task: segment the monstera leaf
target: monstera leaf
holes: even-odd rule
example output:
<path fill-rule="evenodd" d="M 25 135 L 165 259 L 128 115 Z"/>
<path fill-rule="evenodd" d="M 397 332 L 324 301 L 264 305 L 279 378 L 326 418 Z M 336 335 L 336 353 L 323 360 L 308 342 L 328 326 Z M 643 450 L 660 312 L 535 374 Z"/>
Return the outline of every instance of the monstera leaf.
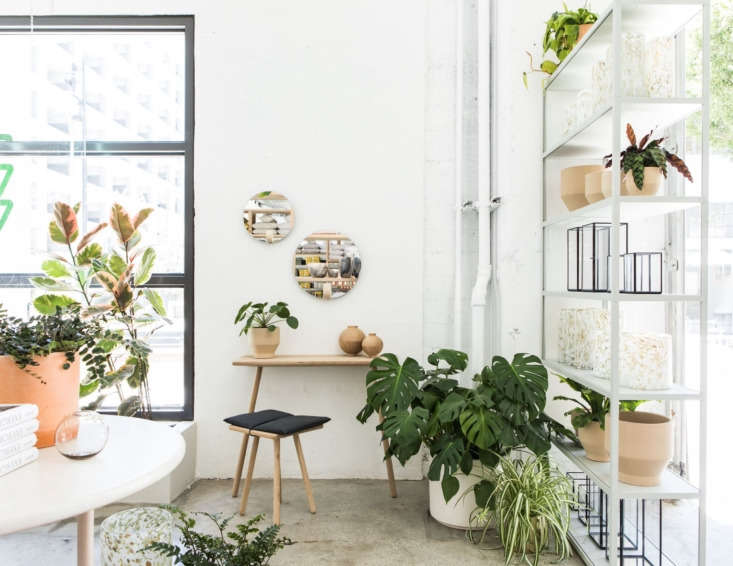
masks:
<path fill-rule="evenodd" d="M 526 411 L 530 420 L 537 419 L 544 411 L 548 381 L 547 371 L 538 356 L 522 353 L 516 353 L 511 363 L 501 356 L 495 356 L 492 361 L 491 372 L 494 378 L 494 383 L 501 393 L 510 403 L 501 407 L 508 418 L 514 422 L 515 411 Z"/>
<path fill-rule="evenodd" d="M 374 411 L 381 410 L 386 418 L 390 412 L 404 410 L 409 407 L 418 394 L 419 382 L 424 376 L 422 369 L 416 360 L 409 357 L 401 364 L 394 354 L 387 353 L 373 360 L 370 365 L 370 370 L 366 376 L 367 396 L 367 403 L 357 417 L 363 423 Z"/>
<path fill-rule="evenodd" d="M 393 453 L 403 465 L 413 456 L 418 453 L 422 442 L 421 432 L 426 428 L 429 414 L 426 408 L 417 407 L 412 410 L 393 411 L 377 429 L 383 431 L 383 437 L 390 441 Z"/>

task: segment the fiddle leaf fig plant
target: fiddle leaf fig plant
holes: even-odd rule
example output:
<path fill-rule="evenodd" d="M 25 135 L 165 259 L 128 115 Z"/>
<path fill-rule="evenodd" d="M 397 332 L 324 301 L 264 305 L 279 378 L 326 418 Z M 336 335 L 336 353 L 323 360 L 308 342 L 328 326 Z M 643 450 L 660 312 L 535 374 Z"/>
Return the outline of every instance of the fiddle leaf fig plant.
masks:
<path fill-rule="evenodd" d="M 459 490 L 459 481 L 454 475 L 459 471 L 469 475 L 476 460 L 489 467 L 495 467 L 498 457 L 519 446 L 525 446 L 538 455 L 550 450 L 548 418 L 543 415 L 547 385 L 547 372 L 537 355 L 516 354 L 511 362 L 498 355 L 474 379 L 475 387 L 463 387 L 451 376 L 466 370 L 468 357 L 465 353 L 449 349 L 442 349 L 428 356 L 429 369 L 422 367 L 415 359 L 408 357 L 402 362 L 392 353 L 383 354 L 372 361 L 366 379 L 366 403 L 356 417 L 364 424 L 373 413 L 380 413 L 385 420 L 376 427 L 389 442 L 389 454 L 395 456 L 403 465 L 425 445 L 432 457 L 428 472 L 429 480 L 440 481 L 445 501 L 451 499 Z M 474 490 L 482 502 L 491 491 L 490 486 L 479 483 Z"/>
<path fill-rule="evenodd" d="M 240 331 L 240 336 L 248 333 L 251 328 L 267 328 L 270 332 L 274 332 L 277 324 L 284 322 L 292 329 L 297 329 L 299 324 L 298 319 L 290 313 L 287 303 L 279 302 L 268 306 L 267 302 L 258 303 L 248 302 L 240 307 L 235 317 L 234 322 L 235 325 L 245 322 Z"/>
<path fill-rule="evenodd" d="M 152 416 L 148 378 L 150 347 L 148 341 L 155 331 L 169 323 L 161 295 L 153 289 L 140 287 L 149 281 L 157 254 L 152 247 L 142 248 L 139 228 L 154 210 L 146 207 L 133 216 L 122 205 L 115 203 L 111 208 L 108 223 L 101 223 L 80 238 L 77 217 L 79 206 L 58 202 L 54 205 L 54 217 L 49 226 L 49 234 L 52 241 L 62 246 L 64 254 L 55 254 L 42 264 L 43 276 L 31 278 L 34 286 L 49 292 L 36 298 L 33 304 L 41 314 L 50 314 L 59 309 L 78 307 L 83 318 L 97 321 L 104 330 L 91 350 L 81 357 L 87 366 L 103 355 L 107 370 L 89 372 L 79 391 L 82 397 L 97 393 L 97 397 L 87 408 L 97 409 L 112 390 L 119 396 L 118 414 Z M 94 239 L 108 227 L 116 234 L 117 244 L 106 250 Z M 127 393 L 124 386 L 135 393 Z"/>
<path fill-rule="evenodd" d="M 637 144 L 636 136 L 631 124 L 627 123 L 626 132 L 630 145 L 624 150 L 620 152 L 621 168 L 624 174 L 631 170 L 636 188 L 641 191 L 644 183 L 644 167 L 658 167 L 666 179 L 667 175 L 667 162 L 679 171 L 688 181 L 693 182 L 691 174 L 684 161 L 679 157 L 661 146 L 666 138 L 662 137 L 650 140 L 654 130 L 645 135 Z M 612 153 L 604 156 L 606 169 L 612 166 Z"/>
<path fill-rule="evenodd" d="M 566 384 L 572 389 L 580 394 L 582 401 L 575 398 L 564 396 L 554 396 L 552 400 L 560 400 L 572 402 L 579 406 L 564 413 L 565 416 L 570 416 L 572 425 L 576 430 L 583 428 L 592 422 L 599 422 L 601 429 L 605 428 L 605 417 L 610 411 L 610 400 L 601 394 L 571 379 L 558 375 L 559 380 Z M 634 411 L 644 402 L 637 400 L 627 400 L 619 402 L 619 407 L 621 411 Z"/>

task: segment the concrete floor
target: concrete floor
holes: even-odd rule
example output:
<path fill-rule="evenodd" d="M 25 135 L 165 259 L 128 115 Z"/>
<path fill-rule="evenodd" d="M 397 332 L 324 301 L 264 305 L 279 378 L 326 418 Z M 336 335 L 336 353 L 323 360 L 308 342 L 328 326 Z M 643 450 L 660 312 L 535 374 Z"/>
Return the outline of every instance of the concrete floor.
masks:
<path fill-rule="evenodd" d="M 444 527 L 430 518 L 427 512 L 427 484 L 423 481 L 398 481 L 399 498 L 389 498 L 386 482 L 378 480 L 314 480 L 313 485 L 318 513 L 312 516 L 308 511 L 306 497 L 301 480 L 283 480 L 282 533 L 297 542 L 278 553 L 271 562 L 272 566 L 287 565 L 351 566 L 390 565 L 408 566 L 503 565 L 503 552 L 498 549 L 482 549 L 466 541 L 463 532 Z M 0 538 L 0 566 L 71 566 L 75 564 L 75 523 L 71 520 Z M 236 511 L 238 504 L 231 496 L 231 482 L 222 480 L 201 480 L 174 502 L 184 510 L 218 512 L 228 515 Z M 272 506 L 272 483 L 267 480 L 256 480 L 252 486 L 247 516 L 264 512 L 270 518 Z M 96 528 L 104 517 L 126 506 L 116 505 L 97 512 Z M 554 563 L 554 556 L 548 554 L 541 563 L 546 564 Z M 582 564 L 574 557 L 563 563 L 569 565 Z M 498 540 L 487 541 L 487 546 L 498 547 Z M 200 526 L 204 527 L 206 519 L 202 518 Z"/>

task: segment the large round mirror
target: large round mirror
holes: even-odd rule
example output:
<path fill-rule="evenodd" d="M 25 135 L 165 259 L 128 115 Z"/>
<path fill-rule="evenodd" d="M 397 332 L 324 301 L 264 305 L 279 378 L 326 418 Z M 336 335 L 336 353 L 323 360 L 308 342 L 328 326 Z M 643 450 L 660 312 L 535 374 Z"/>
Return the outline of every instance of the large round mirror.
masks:
<path fill-rule="evenodd" d="M 325 300 L 329 300 L 341 297 L 353 289 L 358 280 L 361 269 L 361 260 L 358 248 L 351 239 L 341 233 L 325 232 L 319 232 L 310 235 L 301 242 L 296 249 L 294 260 L 295 277 L 300 287 L 313 296 Z"/>
<path fill-rule="evenodd" d="M 250 198 L 244 211 L 243 220 L 245 230 L 255 239 L 271 244 L 286 238 L 294 226 L 294 213 L 288 199 L 281 194 L 273 191 L 264 191 L 254 195 Z"/>

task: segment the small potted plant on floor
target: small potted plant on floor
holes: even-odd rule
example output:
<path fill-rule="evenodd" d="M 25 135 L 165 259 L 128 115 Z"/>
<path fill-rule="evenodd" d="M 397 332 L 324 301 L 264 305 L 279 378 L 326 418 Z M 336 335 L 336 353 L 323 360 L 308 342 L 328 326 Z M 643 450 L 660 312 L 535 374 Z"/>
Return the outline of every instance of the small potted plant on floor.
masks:
<path fill-rule="evenodd" d="M 427 476 L 430 480 L 430 514 L 445 525 L 467 529 L 474 498 L 480 504 L 484 503 L 493 486 L 476 475 L 481 468 L 493 468 L 498 462 L 498 455 L 503 455 L 520 446 L 525 446 L 538 455 L 550 449 L 547 417 L 543 415 L 547 385 L 547 372 L 538 357 L 527 354 L 516 354 L 511 363 L 499 355 L 474 378 L 474 387 L 463 387 L 451 376 L 467 368 L 467 354 L 455 350 L 443 349 L 429 355 L 427 370 L 410 356 L 402 362 L 393 354 L 384 354 L 373 360 L 366 378 L 367 401 L 356 418 L 363 423 L 374 413 L 380 413 L 385 421 L 376 427 L 389 442 L 389 452 L 403 464 L 420 452 L 422 445 L 429 450 L 431 461 Z"/>
<path fill-rule="evenodd" d="M 0 404 L 29 403 L 37 405 L 39 409 L 38 419 L 39 423 L 37 448 L 53 446 L 56 427 L 63 417 L 77 410 L 79 405 L 80 361 L 84 358 L 87 375 L 100 377 L 105 371 L 105 357 L 94 350 L 104 333 L 97 321 L 81 318 L 78 307 L 57 308 L 53 314 L 34 316 L 25 321 L 8 315 L 0 304 Z"/>
<path fill-rule="evenodd" d="M 540 554 L 553 542 L 553 549 L 559 560 L 563 560 L 572 554 L 568 536 L 571 506 L 575 504 L 570 481 L 555 467 L 551 465 L 546 455 L 542 456 L 519 452 L 519 457 L 499 457 L 499 464 L 489 478 L 495 482 L 495 487 L 485 505 L 476 507 L 471 516 L 471 526 L 480 532 L 480 537 L 477 541 L 473 532 L 469 530 L 469 537 L 478 544 L 484 540 L 489 528 L 496 526 L 505 554 L 505 564 L 509 565 L 516 556 L 523 562 L 535 566 L 539 563 Z"/>
<path fill-rule="evenodd" d="M 632 126 L 627 124 L 626 132 L 630 145 L 620 153 L 622 175 L 621 194 L 629 196 L 636 195 L 654 195 L 659 191 L 662 177 L 667 178 L 667 162 L 676 169 L 689 181 L 694 182 L 691 174 L 684 161 L 676 155 L 662 147 L 665 137 L 657 138 L 652 140 L 653 130 L 644 136 L 638 143 Z M 612 164 L 612 154 L 607 154 L 604 158 L 606 168 L 610 168 Z M 604 196 L 608 197 L 612 195 L 604 191 Z M 610 183 L 605 184 L 610 187 Z"/>
<path fill-rule="evenodd" d="M 575 403 L 579 405 L 563 414 L 571 417 L 571 421 L 579 440 L 585 451 L 588 459 L 601 462 L 608 462 L 610 458 L 605 439 L 605 420 L 610 410 L 610 400 L 601 394 L 570 379 L 558 375 L 558 378 L 572 389 L 580 394 L 581 400 L 573 397 L 561 396 L 555 396 L 552 400 L 561 400 Z M 620 402 L 620 411 L 633 411 L 644 401 L 629 400 Z"/>
<path fill-rule="evenodd" d="M 149 357 L 152 351 L 148 342 L 155 331 L 169 323 L 161 295 L 154 289 L 142 286 L 150 280 L 157 252 L 151 247 L 142 247 L 139 228 L 152 212 L 152 208 L 143 209 L 131 216 L 121 204 L 114 204 L 110 209 L 109 223 L 101 223 L 81 238 L 77 221 L 78 207 L 57 201 L 54 207 L 54 218 L 49 227 L 50 239 L 61 246 L 65 255 L 55 254 L 41 265 L 45 275 L 32 278 L 33 285 L 50 293 L 36 297 L 33 304 L 40 313 L 50 313 L 58 306 L 79 305 L 83 316 L 88 319 L 97 319 L 105 330 L 105 335 L 98 340 L 94 352 L 105 357 L 108 370 L 101 375 L 88 375 L 81 387 L 81 396 L 96 394 L 96 399 L 86 408 L 98 409 L 108 394 L 115 392 L 119 398 L 118 413 L 122 415 L 138 415 L 149 418 L 152 414 L 148 375 L 150 366 Z M 117 246 L 106 250 L 94 240 L 109 225 L 116 235 Z M 127 385 L 132 392 L 127 394 L 123 385 Z"/>
<path fill-rule="evenodd" d="M 244 323 L 239 335 L 248 334 L 253 356 L 257 358 L 273 358 L 280 341 L 280 331 L 277 325 L 284 322 L 292 329 L 298 328 L 298 319 L 291 314 L 287 304 L 281 301 L 268 306 L 267 302 L 258 303 L 248 302 L 240 307 L 235 317 L 234 324 Z"/>

